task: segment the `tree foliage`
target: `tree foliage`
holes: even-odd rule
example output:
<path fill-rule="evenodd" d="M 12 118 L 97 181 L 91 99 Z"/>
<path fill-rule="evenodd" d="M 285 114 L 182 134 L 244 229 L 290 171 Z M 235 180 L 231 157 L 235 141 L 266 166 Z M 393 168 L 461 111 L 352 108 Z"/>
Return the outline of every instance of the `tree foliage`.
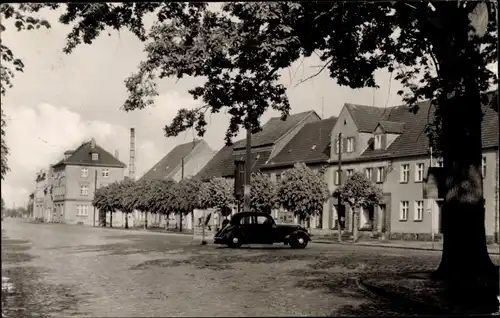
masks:
<path fill-rule="evenodd" d="M 356 171 L 339 187 L 335 190 L 334 195 L 341 198 L 342 201 L 347 203 L 352 209 L 358 209 L 362 207 L 368 207 L 377 206 L 383 202 L 383 195 L 381 189 L 379 188 L 361 172 Z"/>
<path fill-rule="evenodd" d="M 251 193 L 250 206 L 252 211 L 256 211 L 270 213 L 272 209 L 277 207 L 277 198 L 276 187 L 269 176 L 265 174 L 259 173 L 252 174 L 251 183 Z"/>
<path fill-rule="evenodd" d="M 400 1 L 387 2 L 270 2 L 264 3 L 230 2 L 224 4 L 221 12 L 212 12 L 204 3 L 106 4 L 67 4 L 65 13 L 59 21 L 74 26 L 65 49 L 68 53 L 81 42 L 90 43 L 107 27 L 129 29 L 145 42 L 147 57 L 139 66 L 139 70 L 126 81 L 129 97 L 124 104 L 124 110 L 141 109 L 153 103 L 152 97 L 156 96 L 155 78 L 193 76 L 206 78 L 204 84 L 189 91 L 195 99 L 202 99 L 205 106 L 193 110 L 181 109 L 172 123 L 164 128 L 168 137 L 194 126 L 202 136 L 206 125 L 204 114 L 208 108 L 215 113 L 226 107 L 232 118 L 226 136 L 227 141 L 236 134 L 241 124 L 255 131 L 260 130 L 259 117 L 269 107 L 281 111 L 284 117 L 288 115 L 290 106 L 283 85 L 279 83 L 280 72 L 301 58 L 317 55 L 324 64 L 319 71 L 327 70 L 339 84 L 353 88 L 377 87 L 374 76 L 375 71 L 386 68 L 404 85 L 405 91 L 399 92 L 408 104 L 417 108 L 416 102 L 427 98 L 437 101 L 436 106 L 451 92 L 442 79 L 445 75 L 440 67 L 445 49 L 453 48 L 470 28 L 469 15 L 477 3 L 468 1 L 431 3 L 424 1 L 417 1 L 410 4 Z M 474 62 L 478 69 L 478 81 L 481 91 L 487 91 L 490 80 L 496 80 L 496 76 L 486 68 L 487 63 L 496 61 L 496 38 L 494 19 L 490 19 L 487 36 L 471 41 L 482 45 Z M 142 21 L 144 15 L 153 11 L 157 18 L 150 30 L 145 30 Z M 439 122 L 430 126 L 439 128 Z"/>
<path fill-rule="evenodd" d="M 186 215 L 190 213 L 195 209 L 202 207 L 204 204 L 203 199 L 203 188 L 204 184 L 201 180 L 194 178 L 186 178 L 175 184 L 171 188 L 171 208 L 174 212 L 179 214 Z"/>
<path fill-rule="evenodd" d="M 106 186 L 101 187 L 96 190 L 92 203 L 93 207 L 94 206 L 100 211 L 107 213 L 109 212 L 112 213 L 117 209 L 116 199 L 117 193 L 116 194 L 117 183 L 113 183 Z"/>
<path fill-rule="evenodd" d="M 212 178 L 207 182 L 204 183 L 205 185 L 203 189 L 202 198 L 201 200 L 203 208 L 216 208 L 224 214 L 225 211 L 230 211 L 231 207 L 235 204 L 234 191 L 234 180 L 225 178 L 215 177 L 217 178 Z"/>
<path fill-rule="evenodd" d="M 312 170 L 302 163 L 295 165 L 293 169 L 286 170 L 282 175 L 282 179 L 278 185 L 277 195 L 278 201 L 282 207 L 298 216 L 302 220 L 313 215 L 317 215 L 323 211 L 323 204 L 329 197 L 329 192 L 328 187 L 321 174 Z"/>

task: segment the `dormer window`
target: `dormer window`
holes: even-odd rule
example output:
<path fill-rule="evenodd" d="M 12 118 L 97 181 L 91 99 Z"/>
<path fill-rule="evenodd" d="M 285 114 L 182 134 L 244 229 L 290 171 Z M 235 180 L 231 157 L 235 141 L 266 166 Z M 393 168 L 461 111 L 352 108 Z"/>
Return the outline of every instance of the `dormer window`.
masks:
<path fill-rule="evenodd" d="M 99 154 L 97 153 L 92 153 L 92 160 L 95 161 L 99 160 Z"/>
<path fill-rule="evenodd" d="M 375 135 L 374 142 L 374 149 L 376 149 L 377 150 L 382 148 L 382 136 L 383 138 L 382 134 L 377 134 L 379 135 Z"/>

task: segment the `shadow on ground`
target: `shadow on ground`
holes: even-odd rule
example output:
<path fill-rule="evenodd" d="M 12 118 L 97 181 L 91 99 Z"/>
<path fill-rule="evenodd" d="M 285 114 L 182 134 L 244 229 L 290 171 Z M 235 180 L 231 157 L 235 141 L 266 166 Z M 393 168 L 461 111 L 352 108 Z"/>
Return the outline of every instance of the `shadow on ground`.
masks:
<path fill-rule="evenodd" d="M 8 239 L 2 232 L 1 254 L 2 258 L 2 290 L 1 297 L 2 317 L 18 317 L 58 315 L 82 315 L 83 313 L 75 312 L 76 305 L 80 300 L 75 295 L 75 290 L 72 286 L 48 284 L 43 281 L 43 276 L 47 274 L 47 270 L 41 267 L 27 266 L 26 263 L 36 258 L 28 252 L 31 248 L 28 241 Z"/>

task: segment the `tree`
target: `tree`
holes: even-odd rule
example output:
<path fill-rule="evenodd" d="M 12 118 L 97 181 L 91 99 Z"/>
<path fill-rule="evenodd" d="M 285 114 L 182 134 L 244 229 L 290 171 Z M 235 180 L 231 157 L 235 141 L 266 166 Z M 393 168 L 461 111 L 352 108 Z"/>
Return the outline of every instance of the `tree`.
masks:
<path fill-rule="evenodd" d="M 272 209 L 276 207 L 277 205 L 276 187 L 269 176 L 265 174 L 259 173 L 252 174 L 251 183 L 251 207 L 252 211 L 256 211 L 265 212 L 270 214 Z"/>
<path fill-rule="evenodd" d="M 32 30 L 42 28 L 40 27 L 50 28 L 50 24 L 46 20 L 35 17 L 33 14 L 39 11 L 42 7 L 47 6 L 51 7 L 51 5 L 45 4 L 0 4 L 0 33 L 6 31 L 7 27 L 5 21 L 14 20 L 14 27 L 19 31 Z M 1 57 L 0 70 L 0 95 L 5 96 L 7 89 L 13 87 L 13 79 L 15 76 L 15 72 L 23 72 L 24 68 L 23 62 L 17 58 L 10 48 L 2 41 L 2 37 L 0 35 L 0 53 Z M 7 158 L 9 154 L 9 149 L 5 140 L 5 129 L 6 127 L 5 114 L 2 107 L 1 112 L 1 118 L 0 127 L 1 131 L 0 152 L 1 159 L 0 164 L 0 171 L 1 179 L 4 180 L 5 175 L 9 170 Z"/>
<path fill-rule="evenodd" d="M 140 179 L 142 180 L 135 181 L 132 189 L 129 191 L 130 195 L 128 199 L 132 202 L 128 202 L 133 208 L 138 210 L 145 215 L 145 219 L 144 228 L 147 229 L 148 223 L 148 212 L 156 213 L 156 209 L 152 209 L 153 199 L 155 188 L 155 184 L 159 180 L 150 180 Z"/>
<path fill-rule="evenodd" d="M 137 201 L 137 197 L 135 194 L 135 181 L 126 177 L 125 179 L 111 184 L 113 190 L 111 191 L 113 200 L 114 211 L 119 210 L 125 215 L 125 228 L 128 229 L 129 227 L 128 222 L 129 214 L 133 212 L 136 207 Z"/>
<path fill-rule="evenodd" d="M 206 183 L 204 199 L 202 205 L 207 208 L 214 208 L 218 209 L 223 217 L 226 217 L 230 215 L 232 207 L 235 203 L 234 190 L 234 180 L 225 178 L 215 177 L 217 178 L 212 178 Z"/>
<path fill-rule="evenodd" d="M 222 12 L 212 12 L 203 4 L 98 4 L 90 5 L 68 4 L 60 22 L 74 25 L 68 37 L 67 53 L 83 41 L 90 44 L 107 27 L 128 28 L 146 42 L 147 59 L 139 65 L 139 71 L 125 82 L 130 94 L 124 105 L 125 110 L 141 109 L 152 103 L 152 97 L 156 96 L 155 78 L 193 76 L 205 78 L 204 84 L 189 91 L 195 99 L 202 99 L 205 105 L 193 110 L 181 109 L 170 125 L 165 127 L 166 136 L 172 136 L 194 126 L 200 135 L 204 134 L 206 123 L 204 115 L 207 110 L 215 113 L 226 107 L 232 118 L 225 138 L 229 142 L 241 125 L 258 132 L 260 115 L 269 107 L 280 110 L 285 118 L 290 108 L 284 87 L 279 82 L 279 72 L 298 60 L 316 54 L 324 63 L 317 73 L 326 70 L 338 84 L 353 88 L 378 87 L 373 74 L 380 69 L 388 69 L 406 88 L 400 92 L 411 111 L 418 111 L 418 100 L 431 99 L 434 111 L 427 132 L 434 149 L 442 152 L 446 182 L 446 195 L 442 206 L 444 241 L 442 260 L 437 272 L 438 277 L 454 281 L 476 281 L 480 276 L 489 278 L 497 273 L 486 249 L 484 200 L 481 173 L 481 136 L 482 102 L 492 82 L 497 83 L 497 76 L 485 67 L 497 60 L 495 22 L 493 13 L 484 28 L 478 23 L 471 24 L 471 16 L 486 5 L 482 2 L 463 1 L 459 2 L 391 1 L 387 2 L 310 2 L 224 3 Z M 144 30 L 142 18 L 147 12 L 154 12 L 158 18 L 148 34 Z"/>
<path fill-rule="evenodd" d="M 99 215 L 104 214 L 105 218 L 106 213 L 110 213 L 110 216 L 114 212 L 116 208 L 115 199 L 116 194 L 115 191 L 117 184 L 113 183 L 106 186 L 101 187 L 96 190 L 92 203 L 93 206 L 99 210 Z M 111 222 L 110 226 L 112 227 L 112 215 L 111 218 Z M 104 224 L 105 227 L 105 221 Z"/>
<path fill-rule="evenodd" d="M 194 209 L 202 207 L 203 205 L 202 199 L 203 199 L 202 193 L 203 193 L 202 189 L 203 185 L 201 180 L 194 178 L 186 178 L 172 186 L 171 198 L 172 202 L 172 210 L 178 214 L 180 219 L 179 223 L 179 229 L 182 233 L 182 226 L 183 216 L 193 212 Z M 194 226 L 194 217 L 192 217 L 193 224 Z"/>
<path fill-rule="evenodd" d="M 151 186 L 148 195 L 146 204 L 150 210 L 156 211 L 161 214 L 165 216 L 165 230 L 168 230 L 169 224 L 169 216 L 172 212 L 173 196 L 173 188 L 176 183 L 173 180 L 169 179 L 167 180 L 157 180 L 151 181 Z"/>
<path fill-rule="evenodd" d="M 340 198 L 349 205 L 353 212 L 353 218 L 354 222 L 353 227 L 353 237 L 354 241 L 358 241 L 359 218 L 360 208 L 376 207 L 383 202 L 383 195 L 381 190 L 373 182 L 366 178 L 365 174 L 356 171 L 340 187 L 335 190 L 334 195 Z"/>
<path fill-rule="evenodd" d="M 323 179 L 322 175 L 312 170 L 302 163 L 295 164 L 293 169 L 286 170 L 282 175 L 282 179 L 278 185 L 277 195 L 278 201 L 282 207 L 291 212 L 298 217 L 301 222 L 307 219 L 311 216 L 320 214 L 323 210 L 323 204 L 329 197 L 329 193 L 328 186 Z"/>

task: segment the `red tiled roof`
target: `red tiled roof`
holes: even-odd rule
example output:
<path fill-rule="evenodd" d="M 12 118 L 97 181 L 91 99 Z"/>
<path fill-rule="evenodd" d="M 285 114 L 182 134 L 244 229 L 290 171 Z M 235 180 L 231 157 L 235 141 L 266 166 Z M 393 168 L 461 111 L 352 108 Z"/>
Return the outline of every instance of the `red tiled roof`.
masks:
<path fill-rule="evenodd" d="M 262 126 L 262 130 L 257 133 L 252 135 L 252 147 L 257 147 L 265 145 L 270 145 L 275 143 L 278 139 L 284 135 L 299 123 L 305 119 L 310 115 L 315 114 L 315 111 L 306 111 L 308 112 L 303 112 L 289 115 L 284 122 L 280 117 L 274 117 L 270 119 Z M 246 144 L 246 139 L 242 139 L 234 143 L 234 149 L 244 148 Z"/>
<path fill-rule="evenodd" d="M 266 166 L 273 167 L 285 165 L 292 165 L 299 162 L 303 162 L 305 163 L 326 161 L 330 158 L 329 148 L 331 132 L 337 120 L 337 117 L 331 117 L 326 119 L 306 124 L 275 157 L 270 160 Z"/>
<path fill-rule="evenodd" d="M 159 180 L 164 179 L 169 177 L 174 170 L 181 165 L 182 158 L 188 155 L 202 140 L 194 140 L 194 141 L 182 144 L 175 147 L 156 164 L 148 171 L 141 177 L 141 180 Z"/>

